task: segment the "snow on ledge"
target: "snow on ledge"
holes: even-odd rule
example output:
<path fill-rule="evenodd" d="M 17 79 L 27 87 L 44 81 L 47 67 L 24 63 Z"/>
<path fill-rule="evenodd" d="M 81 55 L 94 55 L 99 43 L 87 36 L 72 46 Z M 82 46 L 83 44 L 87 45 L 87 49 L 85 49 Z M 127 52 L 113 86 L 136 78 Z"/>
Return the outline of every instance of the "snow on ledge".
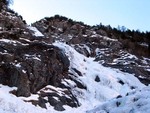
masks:
<path fill-rule="evenodd" d="M 29 26 L 28 28 L 34 32 L 34 36 L 39 37 L 44 37 L 44 35 L 35 27 Z"/>

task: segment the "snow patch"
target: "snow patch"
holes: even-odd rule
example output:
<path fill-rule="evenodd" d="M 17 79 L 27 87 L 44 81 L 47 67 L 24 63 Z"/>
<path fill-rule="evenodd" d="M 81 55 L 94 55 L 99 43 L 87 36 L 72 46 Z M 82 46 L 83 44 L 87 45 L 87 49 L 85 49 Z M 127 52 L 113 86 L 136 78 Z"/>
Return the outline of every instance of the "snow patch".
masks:
<path fill-rule="evenodd" d="M 16 67 L 21 68 L 21 64 L 19 63 L 15 65 Z"/>
<path fill-rule="evenodd" d="M 150 92 L 150 86 L 143 88 L 142 90 L 138 90 L 131 93 L 128 94 L 130 95 L 120 98 L 111 100 L 107 102 L 102 105 L 98 106 L 94 109 L 86 112 L 89 113 L 150 113 L 150 94 L 149 96 Z"/>
<path fill-rule="evenodd" d="M 35 27 L 29 26 L 28 28 L 33 31 L 34 31 L 34 36 L 39 37 L 44 37 L 44 35 Z"/>

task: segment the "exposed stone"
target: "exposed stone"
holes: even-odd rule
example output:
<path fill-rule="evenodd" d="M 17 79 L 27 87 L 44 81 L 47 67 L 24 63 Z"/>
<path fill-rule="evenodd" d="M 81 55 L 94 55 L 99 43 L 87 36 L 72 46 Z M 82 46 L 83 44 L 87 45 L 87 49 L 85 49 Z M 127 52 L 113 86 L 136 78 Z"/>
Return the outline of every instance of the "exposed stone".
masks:
<path fill-rule="evenodd" d="M 38 105 L 43 108 L 46 108 L 46 104 L 45 104 L 47 101 L 41 97 L 39 97 L 39 100 Z"/>
<path fill-rule="evenodd" d="M 54 108 L 55 110 L 60 111 L 64 111 L 66 109 L 63 108 L 63 104 L 61 103 L 59 103 L 55 105 Z"/>
<path fill-rule="evenodd" d="M 75 68 L 72 69 L 80 76 L 82 76 L 82 73 Z"/>
<path fill-rule="evenodd" d="M 97 75 L 95 79 L 96 82 L 100 82 L 100 79 Z"/>

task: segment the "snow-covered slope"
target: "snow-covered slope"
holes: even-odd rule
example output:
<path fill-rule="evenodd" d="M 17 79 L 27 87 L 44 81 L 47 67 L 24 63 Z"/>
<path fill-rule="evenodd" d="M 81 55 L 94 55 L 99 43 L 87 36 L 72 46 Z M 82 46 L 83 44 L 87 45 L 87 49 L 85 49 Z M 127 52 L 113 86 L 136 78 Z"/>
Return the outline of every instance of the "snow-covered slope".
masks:
<path fill-rule="evenodd" d="M 70 73 L 74 73 L 70 76 L 74 75 L 76 75 L 72 77 L 86 86 L 86 90 L 81 89 L 77 87 L 73 81 L 67 80 L 67 79 L 63 81 L 64 84 L 68 84 L 68 86 L 71 86 L 74 93 L 78 98 L 79 99 L 81 104 L 89 102 L 90 106 L 94 106 L 103 102 L 111 99 L 118 96 L 119 95 L 123 96 L 134 89 L 140 89 L 144 87 L 144 85 L 135 77 L 132 74 L 124 73 L 116 69 L 105 67 L 98 63 L 93 61 L 95 59 L 91 58 L 88 58 L 83 55 L 79 53 L 71 47 L 70 46 L 63 43 L 54 43 L 54 45 L 59 47 L 62 48 L 63 51 L 65 51 L 69 58 L 71 63 L 70 66 Z M 80 71 L 80 75 L 79 77 L 79 73 Z"/>
<path fill-rule="evenodd" d="M 76 108 L 72 108 L 68 106 L 63 106 L 66 110 L 61 113 L 69 113 L 73 111 L 76 113 L 81 112 L 79 113 L 84 113 L 88 110 L 92 109 L 96 106 L 108 101 L 118 96 L 124 96 L 130 92 L 134 90 L 142 89 L 142 88 L 146 86 L 144 85 L 135 77 L 132 74 L 124 73 L 116 69 L 109 68 L 103 66 L 97 62 L 93 61 L 93 58 L 88 58 L 83 55 L 79 53 L 73 48 L 65 43 L 56 42 L 52 45 L 54 45 L 60 48 L 65 52 L 68 57 L 70 61 L 70 64 L 69 73 L 70 78 L 61 80 L 63 84 L 70 87 L 72 92 L 74 95 L 78 100 L 80 104 L 80 107 Z M 1 85 L 0 88 L 0 111 L 3 113 L 48 113 L 53 112 L 51 113 L 56 113 L 59 111 L 55 111 L 51 105 L 47 105 L 47 109 L 40 108 L 39 106 L 34 107 L 36 106 L 24 102 L 25 98 L 17 97 L 8 92 L 14 90 L 14 88 L 12 88 L 5 86 Z M 80 86 L 76 84 L 79 83 L 83 85 L 82 87 L 78 87 Z M 32 98 L 37 96 L 35 95 L 30 95 L 33 97 L 29 97 L 27 98 Z M 57 87 L 48 86 L 51 87 L 57 90 Z M 142 97 L 145 98 L 145 96 Z M 77 81 L 79 82 L 74 82 Z M 145 90 L 140 90 L 143 91 Z M 149 91 L 148 89 L 147 92 Z"/>
<path fill-rule="evenodd" d="M 24 101 L 17 97 L 12 94 L 10 94 L 10 91 L 12 91 L 16 89 L 15 87 L 11 87 L 0 85 L 0 113 L 37 113 L 41 112 L 43 113 L 47 110 L 43 109 L 39 108 L 40 107 L 35 107 L 35 106 L 29 103 L 25 103 Z"/>
<path fill-rule="evenodd" d="M 150 86 L 149 86 L 145 88 L 144 88 L 141 90 L 134 91 L 130 93 L 128 93 L 128 95 L 124 97 L 116 99 L 111 100 L 107 102 L 102 105 L 99 106 L 92 110 L 86 112 L 89 113 L 150 113 Z"/>

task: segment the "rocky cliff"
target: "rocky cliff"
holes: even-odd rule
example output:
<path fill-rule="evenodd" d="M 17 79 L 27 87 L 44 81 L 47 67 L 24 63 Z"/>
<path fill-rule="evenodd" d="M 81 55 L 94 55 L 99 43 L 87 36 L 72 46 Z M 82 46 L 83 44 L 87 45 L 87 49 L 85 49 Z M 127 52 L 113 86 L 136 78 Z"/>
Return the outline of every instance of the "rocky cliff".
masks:
<path fill-rule="evenodd" d="M 111 31 L 113 36 L 109 37 L 110 32 L 105 31 L 102 29 L 97 29 L 97 27 L 91 26 L 86 25 L 81 22 L 76 22 L 72 20 L 62 16 L 56 15 L 55 17 L 45 18 L 32 24 L 34 26 L 40 31 L 47 37 L 49 37 L 50 42 L 52 43 L 56 41 L 59 41 L 64 42 L 70 45 L 76 49 L 79 53 L 83 54 L 88 57 L 94 57 L 96 61 L 104 65 L 105 66 L 116 68 L 124 72 L 132 73 L 133 74 L 137 77 L 145 84 L 149 84 L 150 80 L 150 74 L 149 70 L 150 68 L 149 63 L 150 65 L 149 54 L 150 52 L 146 43 L 148 43 L 149 38 L 145 39 L 146 40 L 148 40 L 146 42 L 141 42 L 140 41 L 141 45 L 138 45 L 137 45 L 139 42 L 134 42 L 127 36 L 126 38 L 122 38 L 115 36 L 115 32 L 114 35 L 112 31 Z M 147 38 L 145 37 L 140 37 L 143 38 Z M 145 45 L 142 45 L 143 44 L 145 43 Z M 132 42 L 132 47 L 131 45 Z"/>
<path fill-rule="evenodd" d="M 62 104 L 67 104 L 73 107 L 75 107 L 79 106 L 78 102 L 75 98 L 71 92 L 69 88 L 67 88 L 62 84 L 61 83 L 61 79 L 67 78 L 68 76 L 68 71 L 70 63 L 67 57 L 64 52 L 57 47 L 52 45 L 51 43 L 46 43 L 44 42 L 45 36 L 40 34 L 36 28 L 26 25 L 22 19 L 21 16 L 16 15 L 16 13 L 7 11 L 6 10 L 2 10 L 0 14 L 0 70 L 0 83 L 4 85 L 13 86 L 17 87 L 17 90 L 11 92 L 17 96 L 23 96 L 28 97 L 32 94 L 37 94 L 38 90 L 39 92 L 39 99 L 38 101 L 30 100 L 33 104 L 38 105 L 42 107 L 46 107 L 45 103 L 48 102 L 58 110 L 63 110 Z M 53 90 L 51 94 L 50 92 L 39 91 L 43 88 L 47 86 L 47 85 L 51 85 L 56 87 L 65 88 L 65 89 L 61 91 L 63 94 L 62 96 L 58 95 L 56 91 L 50 88 L 45 88 L 45 90 Z M 53 95 L 61 100 L 59 103 L 57 100 L 53 99 Z M 43 98 L 46 97 L 50 99 L 46 100 Z"/>

